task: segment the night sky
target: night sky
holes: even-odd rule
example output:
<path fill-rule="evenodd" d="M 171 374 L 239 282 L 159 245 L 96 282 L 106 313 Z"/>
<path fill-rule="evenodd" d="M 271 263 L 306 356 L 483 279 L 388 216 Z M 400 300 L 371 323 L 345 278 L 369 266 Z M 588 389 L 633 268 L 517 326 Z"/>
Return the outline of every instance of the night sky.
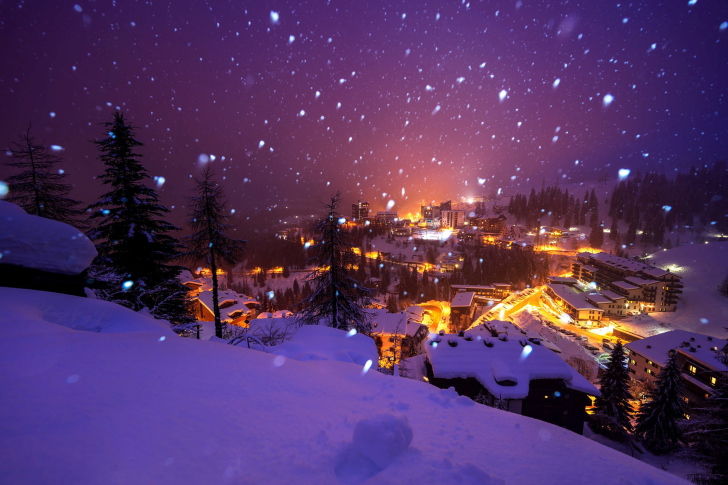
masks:
<path fill-rule="evenodd" d="M 618 169 L 672 171 L 728 158 L 728 2 L 704 0 L 625 2 L 539 2 L 526 0 L 502 2 L 232 1 L 186 2 L 72 1 L 0 1 L 0 107 L 0 143 L 14 141 L 31 120 L 37 138 L 57 147 L 75 188 L 73 195 L 89 203 L 103 191 L 95 177 L 104 171 L 89 140 L 106 135 L 99 123 L 109 121 L 118 106 L 137 129 L 145 164 L 152 176 L 165 177 L 160 192 L 163 204 L 174 207 L 173 222 L 182 222 L 184 201 L 204 160 L 209 159 L 224 182 L 238 225 L 261 210 L 289 207 L 298 213 L 314 206 L 337 188 L 342 190 L 347 205 L 361 198 L 380 211 L 390 203 L 400 214 L 417 210 L 420 202 L 495 193 L 549 183 L 595 180 L 602 172 L 615 179 Z"/>

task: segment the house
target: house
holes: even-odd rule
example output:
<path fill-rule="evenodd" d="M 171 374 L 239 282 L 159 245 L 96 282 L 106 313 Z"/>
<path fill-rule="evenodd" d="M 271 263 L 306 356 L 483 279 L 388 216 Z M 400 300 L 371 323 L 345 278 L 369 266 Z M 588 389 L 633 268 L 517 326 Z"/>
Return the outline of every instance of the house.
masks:
<path fill-rule="evenodd" d="M 669 352 L 675 351 L 685 384 L 685 399 L 690 406 L 700 405 L 714 392 L 719 374 L 728 372 L 726 356 L 728 349 L 728 341 L 717 338 L 683 330 L 673 330 L 628 343 L 624 346 L 629 352 L 628 369 L 634 379 L 651 381 L 655 382 L 659 373 L 665 365 Z"/>
<path fill-rule="evenodd" d="M 451 327 L 462 330 L 467 328 L 470 326 L 475 309 L 475 293 L 471 292 L 460 292 L 455 294 L 451 303 L 451 314 L 450 319 Z"/>
<path fill-rule="evenodd" d="M 220 290 L 218 293 L 218 303 L 220 310 L 221 321 L 234 325 L 241 326 L 247 326 L 248 322 L 254 318 L 259 307 L 259 302 L 244 295 L 238 294 L 231 290 Z M 197 320 L 208 321 L 213 321 L 214 317 L 212 295 L 211 289 L 206 289 L 198 292 L 192 299 L 193 307 Z"/>
<path fill-rule="evenodd" d="M 394 313 L 388 313 L 384 310 L 370 310 L 372 327 L 371 334 L 378 349 L 381 367 L 387 367 L 394 363 L 398 363 L 400 359 L 414 356 L 423 352 L 423 344 L 429 333 L 427 325 L 412 320 L 406 312 Z"/>
<path fill-rule="evenodd" d="M 588 381 L 558 356 L 537 342 L 531 342 L 524 338 L 498 338 L 474 336 L 468 331 L 457 335 L 438 335 L 426 343 L 425 371 L 429 382 L 442 389 L 453 387 L 460 394 L 482 403 L 500 407 L 505 410 L 551 423 L 582 435 L 587 406 L 591 405 L 590 396 L 600 396 L 599 391 Z"/>
<path fill-rule="evenodd" d="M 60 293 L 77 296 L 86 297 L 85 287 L 100 287 L 105 286 L 87 276 L 87 269 L 97 254 L 94 244 L 80 230 L 61 222 L 29 214 L 20 207 L 10 202 L 0 200 L 0 286 Z"/>

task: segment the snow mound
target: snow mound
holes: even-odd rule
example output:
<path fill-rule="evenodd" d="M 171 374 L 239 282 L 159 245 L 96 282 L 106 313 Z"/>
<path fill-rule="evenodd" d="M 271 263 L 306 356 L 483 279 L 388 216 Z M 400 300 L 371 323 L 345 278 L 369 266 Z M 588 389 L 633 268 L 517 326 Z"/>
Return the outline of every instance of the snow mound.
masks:
<path fill-rule="evenodd" d="M 0 323 L 7 323 L 6 327 L 8 331 L 20 333 L 35 333 L 47 331 L 47 324 L 53 324 L 81 331 L 111 333 L 123 333 L 128 332 L 156 334 L 162 336 L 176 336 L 166 321 L 157 320 L 150 316 L 137 313 L 119 305 L 109 302 L 56 293 L 3 287 L 0 291 Z"/>
<path fill-rule="evenodd" d="M 307 325 L 299 328 L 290 340 L 272 348 L 271 352 L 284 357 L 300 361 L 309 360 L 328 360 L 353 363 L 364 366 L 369 361 L 376 363 L 378 359 L 378 353 L 376 345 L 372 339 L 361 334 L 352 334 L 348 332 L 330 327 L 317 325 Z"/>
<path fill-rule="evenodd" d="M 383 469 L 387 467 L 393 460 L 408 449 L 413 439 L 413 431 L 406 417 L 400 417 L 389 414 L 381 414 L 358 422 L 355 427 L 353 437 L 353 446 L 361 454 L 371 460 L 374 464 Z"/>
<path fill-rule="evenodd" d="M 214 483 L 315 484 L 360 483 L 368 485 L 400 485 L 404 483 L 471 484 L 589 483 L 596 485 L 621 483 L 670 485 L 687 483 L 679 478 L 556 426 L 480 405 L 459 405 L 456 397 L 449 406 L 433 407 L 433 396 L 445 399 L 442 391 L 428 384 L 397 378 L 333 361 L 299 362 L 255 350 L 178 337 L 163 338 L 145 333 L 97 333 L 73 330 L 42 319 L 52 305 L 63 315 L 87 316 L 91 321 L 108 318 L 121 328 L 146 328 L 149 318 L 120 308 L 114 314 L 100 301 L 21 290 L 7 296 L 3 288 L 0 292 L 0 407 L 4 415 L 0 431 L 0 483 L 44 484 L 51 482 L 80 484 L 115 483 L 172 483 L 181 485 Z M 393 457 L 383 469 L 369 457 L 370 450 L 385 456 L 382 442 L 362 453 L 355 448 L 375 436 L 387 421 L 373 416 L 406 414 L 408 426 L 398 423 L 389 446 Z M 352 439 L 359 422 L 373 418 L 372 427 L 361 425 L 362 439 Z M 11 328 L 35 328 L 33 335 L 11 332 Z M 19 307 L 11 304 L 23 294 L 32 299 Z M 45 308 L 31 311 L 32 301 Z"/>
<path fill-rule="evenodd" d="M 53 220 L 27 214 L 22 208 L 9 202 L 0 200 L 0 263 L 11 264 L 34 269 L 72 275 L 79 274 L 89 267 L 97 252 L 92 242 L 79 230 L 69 225 Z"/>

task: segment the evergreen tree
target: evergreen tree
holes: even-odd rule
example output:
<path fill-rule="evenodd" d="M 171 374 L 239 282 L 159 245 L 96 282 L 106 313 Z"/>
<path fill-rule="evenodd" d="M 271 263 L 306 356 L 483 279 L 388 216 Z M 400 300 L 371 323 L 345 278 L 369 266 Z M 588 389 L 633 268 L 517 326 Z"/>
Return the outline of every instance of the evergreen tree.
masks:
<path fill-rule="evenodd" d="M 684 386 L 677 358 L 677 352 L 671 350 L 666 364 L 658 376 L 656 386 L 648 395 L 648 400 L 640 406 L 636 421 L 635 434 L 643 437 L 646 445 L 655 452 L 660 453 L 666 452 L 675 448 L 682 435 L 680 426 L 685 417 L 686 409 L 684 398 Z"/>
<path fill-rule="evenodd" d="M 213 286 L 213 309 L 215 321 L 215 329 L 217 338 L 225 338 L 227 332 L 221 320 L 218 299 L 218 287 L 217 268 L 226 264 L 232 267 L 242 259 L 245 247 L 245 241 L 230 238 L 227 233 L 233 227 L 226 223 L 228 216 L 227 204 L 221 185 L 214 181 L 214 172 L 209 164 L 204 170 L 201 178 L 195 178 L 195 184 L 194 195 L 189 198 L 189 225 L 193 233 L 185 238 L 189 249 L 185 256 L 190 260 L 196 262 L 202 261 L 210 267 Z"/>
<path fill-rule="evenodd" d="M 309 263 L 315 264 L 315 268 L 305 279 L 313 285 L 313 293 L 303 301 L 305 307 L 298 315 L 299 323 L 313 325 L 324 324 L 341 329 L 355 329 L 360 332 L 368 334 L 370 329 L 369 315 L 363 308 L 370 303 L 370 290 L 365 288 L 349 275 L 353 265 L 357 261 L 352 249 L 352 244 L 347 241 L 344 233 L 341 229 L 341 224 L 337 210 L 341 200 L 341 195 L 338 191 L 325 206 L 328 214 L 313 227 L 319 241 L 313 248 L 315 255 L 309 259 Z"/>
<path fill-rule="evenodd" d="M 6 165 L 20 171 L 8 177 L 7 182 L 9 187 L 10 195 L 7 200 L 18 205 L 30 214 L 55 220 L 78 227 L 78 219 L 84 212 L 76 207 L 81 203 L 68 197 L 71 189 L 70 185 L 64 182 L 67 174 L 57 168 L 62 161 L 59 157 L 50 152 L 43 143 L 37 143 L 30 133 L 30 125 L 25 133 L 20 135 L 20 142 L 13 142 L 8 149 L 10 158 Z"/>
<path fill-rule="evenodd" d="M 714 393 L 707 398 L 706 404 L 691 411 L 690 419 L 685 422 L 684 437 L 690 446 L 680 455 L 689 460 L 697 463 L 703 472 L 687 476 L 694 483 L 700 485 L 725 485 L 728 481 L 728 426 L 728 373 L 723 372 L 718 377 Z"/>
<path fill-rule="evenodd" d="M 598 249 L 602 247 L 604 240 L 604 234 L 603 227 L 598 222 L 592 227 L 589 239 L 591 247 Z"/>
<path fill-rule="evenodd" d="M 632 432 L 632 425 L 630 421 L 631 408 L 629 402 L 632 398 L 629 389 L 630 378 L 625 363 L 625 356 L 622 344 L 618 342 L 611 353 L 607 369 L 599 380 L 601 396 L 596 398 L 595 405 L 595 412 L 592 416 L 591 421 L 592 429 L 596 432 L 602 433 L 613 438 L 625 440 L 628 436 L 627 432 Z"/>
<path fill-rule="evenodd" d="M 91 214 L 90 221 L 98 221 L 96 227 L 89 231 L 88 236 L 96 245 L 98 256 L 92 265 L 92 274 L 108 283 L 108 288 L 99 292 L 101 297 L 118 303 L 137 311 L 146 306 L 154 316 L 167 319 L 174 324 L 189 323 L 192 319 L 189 308 L 188 289 L 176 279 L 184 268 L 173 263 L 179 256 L 183 246 L 170 233 L 180 229 L 164 220 L 169 210 L 159 203 L 156 192 L 144 184 L 150 177 L 139 160 L 141 156 L 133 150 L 143 145 L 135 137 L 135 129 L 125 121 L 122 113 L 116 111 L 112 122 L 103 123 L 107 137 L 94 142 L 100 152 L 99 158 L 107 168 L 99 178 L 110 188 L 90 209 L 98 209 Z"/>
<path fill-rule="evenodd" d="M 395 295 L 390 295 L 387 300 L 387 311 L 390 313 L 397 313 L 399 310 L 397 302 Z"/>

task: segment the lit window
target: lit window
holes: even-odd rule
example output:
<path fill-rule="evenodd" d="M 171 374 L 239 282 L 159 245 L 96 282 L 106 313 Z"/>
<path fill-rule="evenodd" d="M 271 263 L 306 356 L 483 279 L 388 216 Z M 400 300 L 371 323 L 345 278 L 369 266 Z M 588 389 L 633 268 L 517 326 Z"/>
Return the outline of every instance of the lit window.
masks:
<path fill-rule="evenodd" d="M 689 372 L 693 374 L 695 374 L 697 370 L 695 366 L 693 365 L 689 365 Z"/>
<path fill-rule="evenodd" d="M 717 383 L 717 378 L 713 376 L 713 377 L 710 378 L 711 385 L 715 386 Z"/>

